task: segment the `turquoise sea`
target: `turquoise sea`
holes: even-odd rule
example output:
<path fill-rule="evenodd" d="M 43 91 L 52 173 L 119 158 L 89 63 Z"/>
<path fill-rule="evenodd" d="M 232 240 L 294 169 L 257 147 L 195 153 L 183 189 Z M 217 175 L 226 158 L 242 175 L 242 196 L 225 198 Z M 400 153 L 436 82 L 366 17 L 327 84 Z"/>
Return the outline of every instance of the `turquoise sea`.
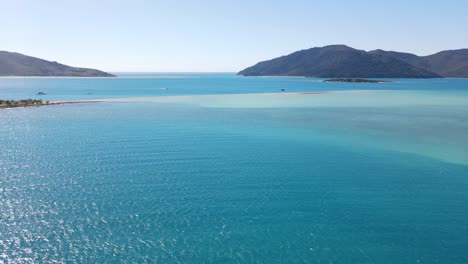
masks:
<path fill-rule="evenodd" d="M 136 74 L 120 73 L 118 78 L 0 78 L 0 99 L 39 98 L 50 100 L 97 100 L 102 102 L 0 110 L 0 263 L 468 263 L 468 79 L 396 79 L 390 84 L 323 83 L 319 78 L 241 77 L 234 74 Z M 35 96 L 38 91 L 47 92 L 46 96 Z"/>

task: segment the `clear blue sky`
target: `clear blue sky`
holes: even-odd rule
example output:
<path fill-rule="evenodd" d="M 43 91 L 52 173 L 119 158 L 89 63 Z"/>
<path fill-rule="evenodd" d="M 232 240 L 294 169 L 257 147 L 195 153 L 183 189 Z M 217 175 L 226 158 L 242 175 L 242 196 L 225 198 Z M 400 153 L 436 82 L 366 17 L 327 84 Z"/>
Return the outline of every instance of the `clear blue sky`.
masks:
<path fill-rule="evenodd" d="M 446 49 L 468 48 L 468 0 L 433 1 L 429 0 L 386 0 L 336 1 L 291 0 L 285 1 L 266 0 L 206 1 L 165 1 L 151 0 L 115 1 L 93 0 L 0 0 L 0 50 L 14 51 L 75 66 L 92 67 L 108 71 L 238 71 L 259 61 L 286 54 L 301 49 L 332 44 L 346 44 L 353 47 L 366 50 L 379 48 L 390 50 L 405 51 L 423 55 Z"/>

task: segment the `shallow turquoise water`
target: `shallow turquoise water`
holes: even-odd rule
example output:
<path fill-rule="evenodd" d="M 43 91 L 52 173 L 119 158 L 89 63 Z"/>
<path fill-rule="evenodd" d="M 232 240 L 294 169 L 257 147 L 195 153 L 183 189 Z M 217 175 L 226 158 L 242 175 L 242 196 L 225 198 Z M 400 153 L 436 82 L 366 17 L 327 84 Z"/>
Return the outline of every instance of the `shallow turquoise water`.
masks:
<path fill-rule="evenodd" d="M 468 91 L 466 80 L 462 79 L 393 79 L 394 83 L 384 84 L 354 83 L 322 83 L 323 79 L 309 78 L 294 78 L 268 77 L 248 78 L 231 74 L 189 74 L 185 73 L 157 74 L 139 74 L 117 73 L 120 78 L 34 78 L 2 77 L 0 81 L 0 98 L 12 99 L 23 98 L 42 98 L 48 100 L 63 100 L 117 98 L 148 96 L 219 94 L 268 93 L 279 92 L 283 89 L 287 92 L 316 91 L 347 90 L 385 89 L 398 90 L 421 90 L 428 91 L 449 90 L 453 92 L 460 91 Z M 35 96 L 38 91 L 46 92 L 47 96 Z"/>
<path fill-rule="evenodd" d="M 326 91 L 324 84 L 298 78 L 243 78 L 227 75 L 194 75 L 191 82 L 166 78 L 161 81 L 180 85 L 180 89 L 164 95 L 191 95 L 183 97 L 156 97 L 162 90 L 143 89 L 138 84 L 157 83 L 159 79 L 143 78 L 125 80 L 116 93 L 112 93 L 112 85 L 101 79 L 0 79 L 0 95 L 10 94 L 20 97 L 28 90 L 32 91 L 49 87 L 48 96 L 54 99 L 112 98 L 145 97 L 105 103 L 0 110 L 0 261 L 106 263 L 110 262 L 219 263 L 468 263 L 468 156 L 468 129 L 467 80 L 446 80 L 444 91 L 438 80 L 411 80 L 393 85 L 391 91 L 375 91 L 302 95 L 222 95 L 240 93 L 276 92 L 282 86 L 289 91 Z M 334 84 L 329 90 L 376 90 L 384 86 L 369 85 L 347 86 Z M 95 91 L 92 95 L 79 94 L 78 82 L 89 82 Z M 23 81 L 25 86 L 16 88 L 6 86 Z"/>

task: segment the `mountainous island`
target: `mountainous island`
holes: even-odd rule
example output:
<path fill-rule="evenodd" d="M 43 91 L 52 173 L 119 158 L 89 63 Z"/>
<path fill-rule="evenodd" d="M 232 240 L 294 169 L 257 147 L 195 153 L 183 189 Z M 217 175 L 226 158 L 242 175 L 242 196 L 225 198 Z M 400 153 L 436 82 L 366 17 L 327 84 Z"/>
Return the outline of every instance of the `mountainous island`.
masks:
<path fill-rule="evenodd" d="M 291 54 L 266 61 L 260 62 L 255 65 L 241 71 L 237 74 L 245 76 L 298 76 L 324 78 L 431 78 L 454 77 L 468 77 L 468 49 L 452 50 L 444 51 L 428 56 L 419 56 L 408 53 L 378 50 L 370 51 L 369 52 L 352 48 L 345 45 L 330 45 L 332 46 L 319 47 L 298 51 Z"/>
<path fill-rule="evenodd" d="M 13 52 L 0 51 L 0 76 L 49 76 L 72 77 L 115 77 L 114 75 L 101 71 L 93 69 L 72 67 L 57 62 L 53 62 Z"/>

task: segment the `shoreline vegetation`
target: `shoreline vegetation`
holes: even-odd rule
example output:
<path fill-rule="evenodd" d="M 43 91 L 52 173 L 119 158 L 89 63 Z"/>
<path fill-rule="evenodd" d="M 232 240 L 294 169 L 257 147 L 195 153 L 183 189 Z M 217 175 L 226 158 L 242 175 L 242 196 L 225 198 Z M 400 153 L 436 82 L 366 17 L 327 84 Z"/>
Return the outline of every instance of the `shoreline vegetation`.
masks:
<path fill-rule="evenodd" d="M 41 99 L 24 99 L 20 100 L 0 100 L 0 109 L 16 108 L 27 107 L 34 107 L 47 106 L 54 105 L 75 104 L 96 103 L 103 102 L 105 102 L 101 100 L 97 100 L 77 101 L 45 101 Z"/>
<path fill-rule="evenodd" d="M 47 105 L 54 104 L 49 101 L 45 101 L 40 99 L 25 99 L 21 100 L 0 100 L 0 108 L 10 108 L 19 107 L 38 106 L 42 106 Z"/>

